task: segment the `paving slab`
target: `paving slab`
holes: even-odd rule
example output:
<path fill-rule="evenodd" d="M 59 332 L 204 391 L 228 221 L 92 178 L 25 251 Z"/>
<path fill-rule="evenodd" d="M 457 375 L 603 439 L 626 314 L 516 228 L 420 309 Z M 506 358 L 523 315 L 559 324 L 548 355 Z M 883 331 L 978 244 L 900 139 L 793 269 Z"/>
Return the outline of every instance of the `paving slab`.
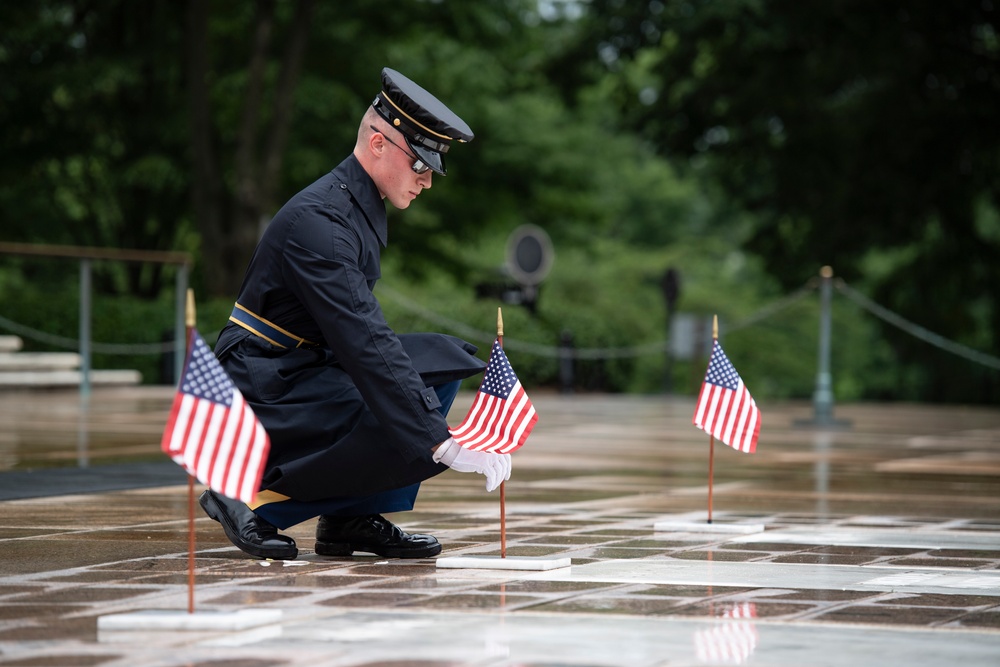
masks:
<path fill-rule="evenodd" d="M 971 572 L 963 568 L 922 569 L 869 566 L 760 563 L 736 563 L 680 560 L 658 561 L 623 560 L 591 563 L 574 566 L 568 570 L 542 574 L 536 578 L 552 581 L 661 584 L 714 587 L 719 586 L 763 588 L 857 590 L 915 593 L 934 593 L 1000 596 L 1000 572 Z"/>
<path fill-rule="evenodd" d="M 959 549 L 1000 551 L 1000 540 L 995 532 L 988 532 L 968 530 L 935 530 L 933 526 L 912 527 L 892 530 L 838 528 L 834 526 L 812 527 L 769 531 L 765 534 L 740 536 L 731 540 L 735 544 L 751 544 L 759 542 L 774 543 L 828 545 L 845 545 L 875 547 L 904 547 L 924 549 Z"/>
<path fill-rule="evenodd" d="M 756 454 L 716 451 L 713 519 L 726 524 L 763 526 L 753 535 L 656 530 L 658 520 L 704 521 L 707 497 L 707 442 L 690 423 L 694 398 L 532 394 L 540 420 L 529 442 L 516 453 L 506 492 L 506 549 L 509 558 L 566 561 L 570 566 L 541 571 L 438 568 L 438 559 L 394 560 L 362 555 L 337 559 L 314 554 L 315 519 L 286 531 L 300 546 L 294 561 L 262 561 L 247 557 L 229 544 L 215 522 L 196 512 L 194 559 L 188 559 L 187 479 L 159 453 L 159 438 L 172 400 L 172 388 L 96 389 L 87 405 L 71 392 L 0 394 L 0 665 L 198 666 L 435 667 L 661 667 L 681 665 L 996 665 L 1000 652 L 1000 477 L 991 465 L 1000 449 L 1000 409 L 901 405 L 838 405 L 851 427 L 825 431 L 796 426 L 812 409 L 804 403 L 761 404 L 767 424 Z M 475 476 L 447 472 L 425 483 L 414 511 L 389 517 L 410 532 L 432 532 L 445 545 L 440 559 L 498 559 L 500 548 L 498 496 L 485 493 Z M 187 609 L 189 568 L 194 568 L 196 613 L 226 616 L 254 610 L 274 619 L 256 628 L 114 629 L 100 619 Z"/>
<path fill-rule="evenodd" d="M 570 619 L 555 614 L 506 617 L 483 614 L 397 614 L 367 612 L 333 617 L 283 627 L 280 635 L 261 640 L 249 635 L 205 640 L 203 649 L 238 648 L 246 658 L 294 645 L 311 664 L 335 667 L 354 665 L 553 665 L 663 667 L 670 665 L 723 665 L 734 664 L 847 667 L 875 663 L 873 656 L 891 656 L 892 662 L 884 663 L 928 667 L 948 664 L 979 665 L 994 664 L 1000 648 L 1000 635 L 980 633 L 942 632 L 785 624 L 740 620 L 678 620 L 672 619 L 580 617 Z"/>

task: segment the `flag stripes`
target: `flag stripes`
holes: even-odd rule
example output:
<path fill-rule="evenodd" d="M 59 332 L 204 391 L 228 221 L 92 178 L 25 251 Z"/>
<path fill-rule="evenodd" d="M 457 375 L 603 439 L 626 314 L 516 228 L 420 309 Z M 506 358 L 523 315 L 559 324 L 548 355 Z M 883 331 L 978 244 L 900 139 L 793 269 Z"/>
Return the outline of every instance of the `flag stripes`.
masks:
<path fill-rule="evenodd" d="M 756 449 L 761 424 L 760 413 L 749 391 L 716 340 L 705 379 L 701 388 L 693 419 L 693 424 L 733 448 L 746 453 L 753 453 Z"/>
<path fill-rule="evenodd" d="M 509 398 L 505 400 L 483 392 L 478 393 L 467 417 L 451 434 L 466 449 L 499 453 L 509 453 L 522 446 L 538 418 L 532 405 L 518 380 Z"/>
<path fill-rule="evenodd" d="M 713 663 L 739 665 L 743 664 L 752 656 L 759 642 L 759 634 L 752 619 L 757 617 L 755 604 L 744 602 L 721 614 L 718 618 L 727 619 L 710 628 L 697 631 L 694 636 L 696 655 L 699 661 Z"/>
<path fill-rule="evenodd" d="M 190 353 L 160 446 L 172 459 L 209 488 L 229 497 L 251 502 L 259 486 L 270 445 L 268 436 L 242 395 L 231 381 L 201 337 L 193 331 Z"/>
<path fill-rule="evenodd" d="M 462 423 L 449 431 L 460 446 L 469 450 L 503 454 L 509 454 L 523 445 L 538 419 L 534 407 L 513 370 L 497 338 L 494 344 L 483 380 L 468 413 Z"/>

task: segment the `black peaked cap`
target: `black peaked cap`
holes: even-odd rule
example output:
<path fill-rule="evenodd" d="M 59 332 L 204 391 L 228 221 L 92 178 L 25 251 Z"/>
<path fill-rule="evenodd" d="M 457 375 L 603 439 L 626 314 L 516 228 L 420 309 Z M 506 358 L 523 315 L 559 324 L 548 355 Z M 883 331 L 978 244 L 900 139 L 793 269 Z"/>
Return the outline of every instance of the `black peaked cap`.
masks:
<path fill-rule="evenodd" d="M 438 99 L 420 86 L 398 72 L 389 68 L 382 68 L 382 90 L 371 104 L 383 118 L 402 133 L 413 152 L 437 173 L 445 175 L 443 154 L 448 152 L 452 141 L 463 143 L 471 141 L 475 135 L 466 123 Z"/>

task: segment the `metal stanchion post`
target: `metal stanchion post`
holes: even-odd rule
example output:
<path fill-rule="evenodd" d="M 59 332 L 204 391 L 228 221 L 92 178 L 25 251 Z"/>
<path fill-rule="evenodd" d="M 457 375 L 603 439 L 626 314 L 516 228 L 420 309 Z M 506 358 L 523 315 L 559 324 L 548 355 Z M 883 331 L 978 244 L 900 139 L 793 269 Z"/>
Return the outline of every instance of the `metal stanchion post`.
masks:
<path fill-rule="evenodd" d="M 820 317 L 818 366 L 815 389 L 813 394 L 814 416 L 812 420 L 802 421 L 796 420 L 796 426 L 846 427 L 850 425 L 848 421 L 834 419 L 833 414 L 833 402 L 832 377 L 830 367 L 831 335 L 831 324 L 832 320 L 831 309 L 832 285 L 833 269 L 829 266 L 823 266 L 820 271 L 821 282 L 820 287 Z"/>
<path fill-rule="evenodd" d="M 179 264 L 177 268 L 175 295 L 176 308 L 175 313 L 174 339 L 175 343 L 173 361 L 174 370 L 173 379 L 175 385 L 181 377 L 186 359 L 186 348 L 188 336 L 186 325 L 188 281 L 188 264 Z"/>
<path fill-rule="evenodd" d="M 91 389 L 92 346 L 91 339 L 92 323 L 91 319 L 92 301 L 91 259 L 83 258 L 80 264 L 80 294 L 79 327 L 80 375 L 79 396 L 80 402 L 77 429 L 77 451 L 78 467 L 85 468 L 89 466 L 89 413 Z"/>
<path fill-rule="evenodd" d="M 815 391 L 813 400 L 815 417 L 816 422 L 824 423 L 832 419 L 833 409 L 833 397 L 830 367 L 831 292 L 832 268 L 828 266 L 823 266 L 820 272 L 821 279 L 820 292 L 820 318 L 818 368 Z"/>
<path fill-rule="evenodd" d="M 81 374 L 80 393 L 82 399 L 87 400 L 90 394 L 91 386 L 91 264 L 89 259 L 82 259 L 80 265 L 80 301 L 79 324 L 79 344 L 81 361 L 80 370 Z"/>

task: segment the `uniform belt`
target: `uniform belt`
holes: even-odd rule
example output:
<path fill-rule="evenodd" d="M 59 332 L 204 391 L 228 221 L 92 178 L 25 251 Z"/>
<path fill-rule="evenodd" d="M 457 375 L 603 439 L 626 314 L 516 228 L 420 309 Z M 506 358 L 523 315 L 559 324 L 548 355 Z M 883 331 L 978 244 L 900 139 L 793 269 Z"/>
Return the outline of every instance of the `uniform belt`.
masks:
<path fill-rule="evenodd" d="M 248 310 L 237 302 L 228 320 L 281 348 L 306 348 L 315 347 L 317 344 L 295 335 Z"/>

